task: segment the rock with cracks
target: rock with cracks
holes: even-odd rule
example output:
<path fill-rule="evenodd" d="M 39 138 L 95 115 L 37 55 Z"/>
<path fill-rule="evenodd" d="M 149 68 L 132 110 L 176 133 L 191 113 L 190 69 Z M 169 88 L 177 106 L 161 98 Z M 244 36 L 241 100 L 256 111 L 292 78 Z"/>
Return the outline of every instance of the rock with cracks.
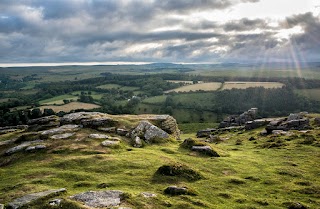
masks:
<path fill-rule="evenodd" d="M 106 207 L 119 206 L 120 205 L 123 193 L 122 191 L 114 190 L 109 190 L 107 191 L 90 191 L 78 194 L 75 195 L 70 197 L 70 198 L 80 202 L 84 203 L 84 205 L 95 208 L 101 208 Z"/>
<path fill-rule="evenodd" d="M 24 196 L 16 199 L 12 202 L 8 204 L 6 208 L 9 209 L 17 209 L 22 208 L 27 205 L 39 199 L 51 196 L 58 195 L 63 192 L 67 192 L 66 191 L 65 187 L 60 189 L 54 190 L 50 190 L 42 192 L 30 194 Z"/>
<path fill-rule="evenodd" d="M 163 130 L 154 125 L 147 121 L 141 121 L 137 127 L 131 132 L 131 136 L 134 140 L 136 137 L 137 136 L 144 139 L 147 143 L 151 143 L 157 140 L 165 139 L 169 138 L 169 134 Z"/>

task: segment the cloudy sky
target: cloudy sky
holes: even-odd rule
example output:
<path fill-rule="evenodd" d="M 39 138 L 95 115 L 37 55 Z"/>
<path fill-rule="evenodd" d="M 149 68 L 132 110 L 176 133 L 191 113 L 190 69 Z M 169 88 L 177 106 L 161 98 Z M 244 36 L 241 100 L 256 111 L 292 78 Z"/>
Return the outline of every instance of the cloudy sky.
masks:
<path fill-rule="evenodd" d="M 172 62 L 194 63 L 239 62 L 301 61 L 320 61 L 320 0 L 0 0 L 0 63 L 65 62 Z"/>

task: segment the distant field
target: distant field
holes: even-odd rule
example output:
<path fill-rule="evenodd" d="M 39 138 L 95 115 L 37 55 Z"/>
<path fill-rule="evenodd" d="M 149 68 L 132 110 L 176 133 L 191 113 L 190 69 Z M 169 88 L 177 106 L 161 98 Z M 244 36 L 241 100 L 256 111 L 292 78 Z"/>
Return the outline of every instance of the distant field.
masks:
<path fill-rule="evenodd" d="M 51 105 L 42 106 L 39 108 L 43 111 L 46 108 L 51 109 L 56 112 L 62 111 L 66 112 L 70 112 L 71 110 L 82 109 L 93 109 L 101 107 L 98 105 L 86 103 L 78 102 L 72 102 L 67 104 L 59 106 Z"/>
<path fill-rule="evenodd" d="M 166 93 L 173 92 L 186 92 L 202 90 L 205 91 L 214 91 L 218 90 L 221 86 L 221 83 L 219 82 L 211 82 L 207 83 L 201 83 L 189 85 L 183 86 L 172 90 L 166 91 Z"/>
<path fill-rule="evenodd" d="M 76 101 L 78 98 L 78 96 L 70 95 L 71 94 L 67 94 L 58 96 L 48 99 L 39 101 L 40 105 L 49 105 L 58 104 L 56 105 L 64 104 L 63 100 L 72 100 Z"/>
<path fill-rule="evenodd" d="M 222 90 L 233 89 L 233 88 L 238 89 L 244 89 L 252 87 L 256 87 L 273 88 L 280 88 L 284 86 L 284 84 L 277 82 L 225 82 L 223 86 Z"/>
<path fill-rule="evenodd" d="M 107 84 L 99 86 L 96 88 L 107 89 L 117 89 L 125 91 L 134 91 L 139 90 L 139 87 L 131 86 L 123 86 L 116 84 Z"/>
<path fill-rule="evenodd" d="M 320 101 L 320 89 L 300 89 L 295 91 L 297 92 L 297 93 L 308 98 L 313 100 Z"/>
<path fill-rule="evenodd" d="M 167 97 L 168 96 L 162 95 L 160 96 L 156 96 L 144 99 L 143 102 L 143 103 L 152 104 L 160 104 L 164 103 Z"/>
<path fill-rule="evenodd" d="M 1 100 L 0 98 L 0 103 L 8 102 L 9 98 L 2 98 Z"/>
<path fill-rule="evenodd" d="M 94 100 L 100 100 L 102 98 L 103 94 L 102 93 L 94 92 L 96 91 L 91 91 L 91 94 L 89 95 L 88 92 L 89 91 L 83 91 L 88 95 L 92 97 Z M 75 96 L 81 95 L 81 91 L 76 91 L 74 92 L 70 93 Z"/>

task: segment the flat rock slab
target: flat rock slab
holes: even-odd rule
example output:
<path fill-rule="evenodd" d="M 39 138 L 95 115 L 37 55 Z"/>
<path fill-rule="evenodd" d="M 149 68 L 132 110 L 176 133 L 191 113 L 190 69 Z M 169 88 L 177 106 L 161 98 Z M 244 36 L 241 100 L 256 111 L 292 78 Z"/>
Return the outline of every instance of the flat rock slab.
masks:
<path fill-rule="evenodd" d="M 95 208 L 109 207 L 114 206 L 119 206 L 121 202 L 121 197 L 123 193 L 122 191 L 114 190 L 109 190 L 107 191 L 90 191 L 78 194 L 75 195 L 70 197 L 70 198 L 83 203 L 87 206 Z"/>
<path fill-rule="evenodd" d="M 219 157 L 219 154 L 213 150 L 210 146 L 192 146 L 191 150 L 197 152 L 213 157 Z"/>
<path fill-rule="evenodd" d="M 23 150 L 30 146 L 31 145 L 36 143 L 40 143 L 44 141 L 41 140 L 33 140 L 35 141 L 31 141 L 25 142 L 17 146 L 13 147 L 9 149 L 5 152 L 6 155 L 10 155 Z"/>
<path fill-rule="evenodd" d="M 83 126 L 77 125 L 63 125 L 63 126 L 56 128 L 48 130 L 41 132 L 41 135 L 48 135 L 61 134 L 67 132 L 73 132 L 78 130 Z"/>
<path fill-rule="evenodd" d="M 158 196 L 156 194 L 148 192 L 142 192 L 141 195 L 146 198 L 154 197 Z"/>
<path fill-rule="evenodd" d="M 101 145 L 107 147 L 112 147 L 120 144 L 120 141 L 116 141 L 106 140 L 102 142 Z"/>
<path fill-rule="evenodd" d="M 53 135 L 49 138 L 56 139 L 66 139 L 71 137 L 75 135 L 75 133 L 66 133 L 62 134 Z"/>
<path fill-rule="evenodd" d="M 10 209 L 18 209 L 28 204 L 41 198 L 48 197 L 48 196 L 57 195 L 61 193 L 66 191 L 65 187 L 60 189 L 54 190 L 50 190 L 42 192 L 30 194 L 24 196 L 16 199 L 12 202 L 7 205 L 7 208 Z"/>

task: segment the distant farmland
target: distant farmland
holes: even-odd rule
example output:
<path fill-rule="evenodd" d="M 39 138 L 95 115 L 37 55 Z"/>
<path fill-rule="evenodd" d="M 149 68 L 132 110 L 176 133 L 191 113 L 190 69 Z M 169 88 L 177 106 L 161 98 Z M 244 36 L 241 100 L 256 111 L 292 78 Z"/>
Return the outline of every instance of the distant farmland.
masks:
<path fill-rule="evenodd" d="M 165 92 L 165 93 L 174 92 L 184 92 L 197 91 L 201 90 L 206 91 L 214 91 L 218 90 L 221 86 L 222 83 L 218 82 L 210 82 L 208 83 L 201 83 L 189 85 L 184 86 L 171 90 Z"/>
<path fill-rule="evenodd" d="M 252 87 L 276 88 L 280 88 L 284 86 L 284 84 L 277 82 L 246 82 L 234 81 L 232 82 L 227 82 L 223 83 L 217 82 L 211 82 L 205 83 L 191 84 L 187 85 L 171 90 L 165 92 L 165 93 L 174 92 L 181 92 L 200 91 L 198 90 L 207 91 L 225 90 L 234 88 L 237 89 L 244 89 Z M 176 81 L 174 82 L 178 82 L 180 81 Z M 186 81 L 182 81 L 180 82 L 184 82 Z"/>
<path fill-rule="evenodd" d="M 284 84 L 277 82 L 239 82 L 235 81 L 237 82 L 225 82 L 223 86 L 222 90 L 233 89 L 233 88 L 238 89 L 244 89 L 252 87 L 256 87 L 273 88 L 280 88 L 284 86 Z"/>
<path fill-rule="evenodd" d="M 101 106 L 94 104 L 85 103 L 79 102 L 72 102 L 64 105 L 59 106 L 53 105 L 51 105 L 42 106 L 39 108 L 43 111 L 45 108 L 50 109 L 51 109 L 56 112 L 62 111 L 67 112 L 69 112 L 73 110 L 80 109 L 88 109 L 86 110 L 98 108 Z"/>

